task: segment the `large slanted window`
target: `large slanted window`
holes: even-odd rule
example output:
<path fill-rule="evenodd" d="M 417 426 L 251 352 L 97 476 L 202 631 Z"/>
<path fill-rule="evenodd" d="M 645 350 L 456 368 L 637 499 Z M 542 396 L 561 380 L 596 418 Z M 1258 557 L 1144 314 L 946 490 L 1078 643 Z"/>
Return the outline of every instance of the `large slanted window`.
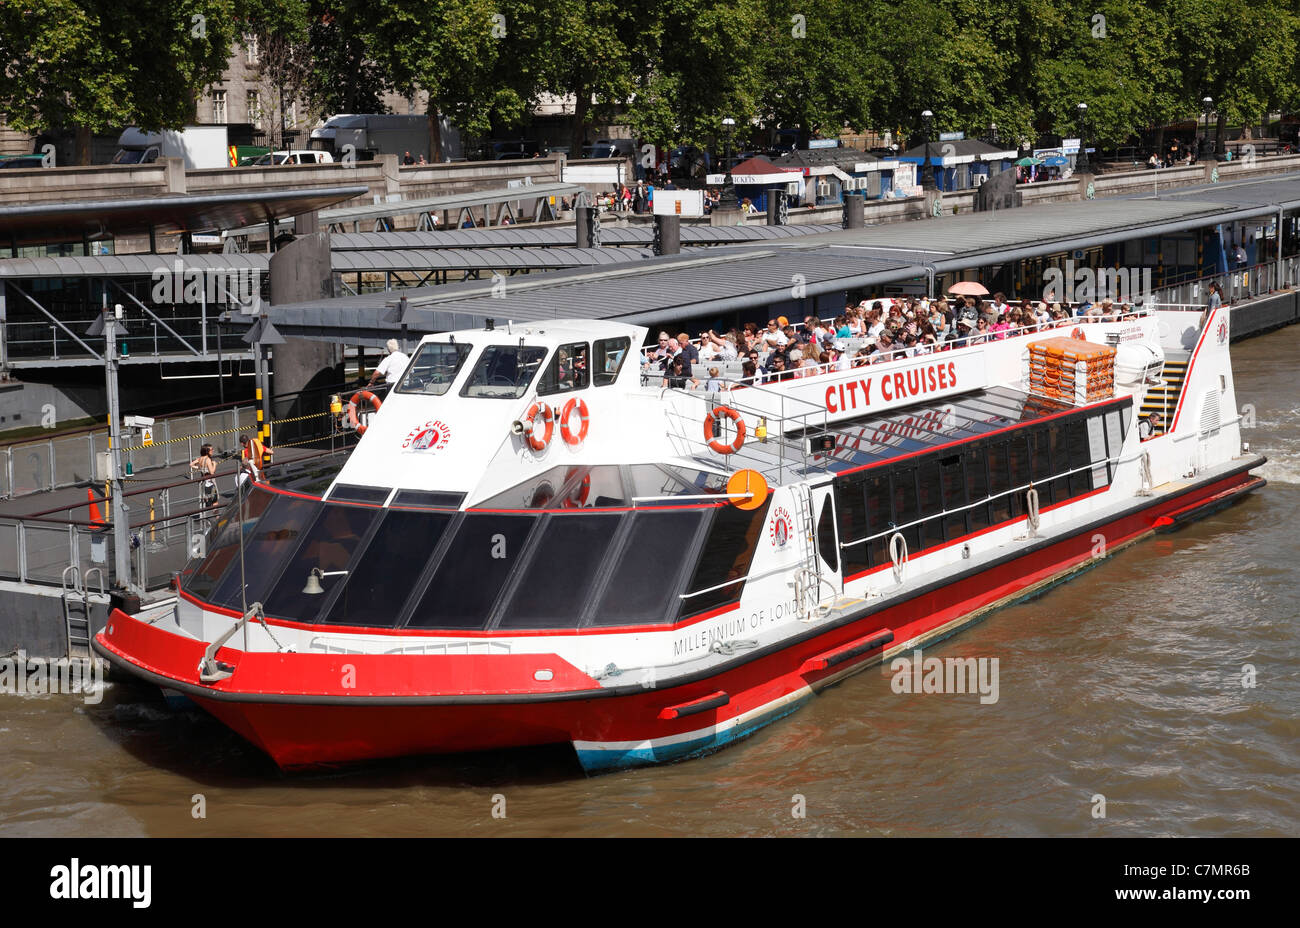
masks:
<path fill-rule="evenodd" d="M 943 521 L 945 538 L 951 540 L 968 533 L 966 505 L 967 500 L 962 458 L 961 454 L 950 454 L 939 458 L 940 481 L 943 507 L 949 513 Z"/>
<path fill-rule="evenodd" d="M 595 580 L 621 520 L 621 515 L 616 513 L 574 513 L 551 516 L 545 522 L 539 538 L 498 623 L 500 628 L 577 628 Z"/>
<path fill-rule="evenodd" d="M 598 387 L 614 383 L 629 352 L 631 340 L 626 336 L 614 338 L 596 340 L 593 345 L 592 370 L 592 384 Z"/>
<path fill-rule="evenodd" d="M 511 573 L 520 562 L 528 535 L 539 516 L 528 514 L 466 513 L 433 574 L 428 586 L 407 622 L 407 627 L 415 628 L 467 630 L 484 628 L 493 605 Z"/>
<path fill-rule="evenodd" d="M 471 350 L 471 346 L 465 344 L 425 343 L 418 350 L 414 359 L 410 362 L 396 391 L 402 393 L 410 393 L 428 395 L 442 395 L 446 393 Z"/>
<path fill-rule="evenodd" d="M 588 344 L 583 342 L 560 345 L 538 384 L 537 395 L 550 395 L 585 389 L 589 384 L 590 362 Z"/>
<path fill-rule="evenodd" d="M 239 550 L 239 540 L 241 527 L 246 539 L 273 498 L 269 491 L 255 487 L 252 491 L 228 507 L 221 515 L 214 529 L 208 538 L 208 550 L 205 558 L 184 579 L 183 588 L 192 595 L 201 599 L 208 598 L 223 575 L 233 563 L 238 570 Z"/>
<path fill-rule="evenodd" d="M 517 399 L 525 395 L 546 355 L 547 349 L 539 346 L 487 346 L 477 361 L 467 382 L 460 395 L 468 397 Z"/>
<path fill-rule="evenodd" d="M 703 509 L 645 509 L 629 515 L 631 523 L 621 550 L 617 555 L 590 623 L 596 626 L 667 624 L 675 621 L 678 614 L 678 595 L 682 584 L 681 577 L 698 528 L 709 512 Z"/>
<path fill-rule="evenodd" d="M 318 500 L 288 495 L 276 495 L 252 532 L 245 547 L 242 572 L 238 563 L 232 564 L 210 598 L 214 604 L 241 611 L 249 604 L 264 600 L 278 574 L 278 569 L 291 552 L 295 551 L 304 533 L 312 523 L 322 503 Z M 245 593 L 241 597 L 241 585 Z"/>
<path fill-rule="evenodd" d="M 391 627 L 396 624 L 402 607 L 421 577 L 425 565 L 436 548 L 453 517 L 452 513 L 431 511 L 390 509 L 384 515 L 381 523 L 359 560 L 355 561 L 344 586 L 333 603 L 325 620 L 329 624 L 380 627 Z"/>
<path fill-rule="evenodd" d="M 692 578 L 687 588 L 688 595 L 681 600 L 680 617 L 695 615 L 725 604 L 736 602 L 740 597 L 753 555 L 765 524 L 769 502 L 749 512 L 730 505 L 722 505 L 713 510 L 712 520 Z"/>
<path fill-rule="evenodd" d="M 269 615 L 294 621 L 311 622 L 323 604 L 321 595 L 304 592 L 310 572 L 315 568 L 327 573 L 346 570 L 358 545 L 375 517 L 382 511 L 376 508 L 329 503 L 325 505 L 265 601 L 265 611 Z M 321 587 L 328 591 L 345 582 L 345 575 L 320 578 Z"/>
<path fill-rule="evenodd" d="M 866 569 L 869 563 L 866 542 L 854 544 L 868 535 L 867 513 L 864 498 L 864 487 L 868 472 L 860 471 L 837 479 L 835 483 L 835 494 L 840 543 L 849 546 L 842 548 L 843 562 L 843 575 L 849 577 Z"/>

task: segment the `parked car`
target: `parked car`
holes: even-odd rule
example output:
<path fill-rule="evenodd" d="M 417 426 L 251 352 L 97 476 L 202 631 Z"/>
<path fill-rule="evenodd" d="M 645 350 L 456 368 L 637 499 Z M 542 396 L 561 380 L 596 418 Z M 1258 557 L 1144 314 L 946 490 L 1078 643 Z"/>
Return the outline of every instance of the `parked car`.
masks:
<path fill-rule="evenodd" d="M 265 154 L 252 161 L 253 166 L 326 164 L 333 163 L 334 159 L 328 151 L 294 150 L 292 151 L 276 151 Z"/>

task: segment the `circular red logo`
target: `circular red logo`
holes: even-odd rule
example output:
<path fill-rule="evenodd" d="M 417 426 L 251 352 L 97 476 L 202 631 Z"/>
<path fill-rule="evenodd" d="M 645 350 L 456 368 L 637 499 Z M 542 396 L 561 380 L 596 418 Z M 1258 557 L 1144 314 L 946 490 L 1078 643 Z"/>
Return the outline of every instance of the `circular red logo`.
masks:
<path fill-rule="evenodd" d="M 779 549 L 786 545 L 793 531 L 793 525 L 791 515 L 782 507 L 777 507 L 769 530 L 770 538 L 773 546 Z"/>
<path fill-rule="evenodd" d="M 433 419 L 425 422 L 411 430 L 404 439 L 401 446 L 404 451 L 422 451 L 435 452 L 440 450 L 448 444 L 450 436 L 450 429 L 442 420 Z"/>

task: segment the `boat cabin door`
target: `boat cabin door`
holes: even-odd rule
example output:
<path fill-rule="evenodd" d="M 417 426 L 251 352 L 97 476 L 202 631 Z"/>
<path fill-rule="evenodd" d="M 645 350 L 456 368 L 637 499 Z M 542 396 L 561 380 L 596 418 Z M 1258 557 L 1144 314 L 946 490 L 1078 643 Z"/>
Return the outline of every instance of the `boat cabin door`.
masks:
<path fill-rule="evenodd" d="M 843 592 L 838 526 L 832 482 L 809 488 L 811 539 L 810 566 L 816 569 L 816 589 L 809 589 L 812 606 L 828 605 Z"/>

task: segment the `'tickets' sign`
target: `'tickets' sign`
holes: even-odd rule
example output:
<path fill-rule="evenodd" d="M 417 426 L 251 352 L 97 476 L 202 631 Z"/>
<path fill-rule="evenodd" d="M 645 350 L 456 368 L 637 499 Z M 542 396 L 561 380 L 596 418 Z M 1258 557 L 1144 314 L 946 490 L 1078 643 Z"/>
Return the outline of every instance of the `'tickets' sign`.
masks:
<path fill-rule="evenodd" d="M 871 365 L 844 372 L 817 376 L 792 385 L 789 392 L 801 399 L 823 405 L 831 415 L 856 416 L 920 402 L 926 400 L 982 388 L 986 385 L 985 359 L 983 351 L 958 353 L 948 352 L 924 356 L 903 367 Z"/>

